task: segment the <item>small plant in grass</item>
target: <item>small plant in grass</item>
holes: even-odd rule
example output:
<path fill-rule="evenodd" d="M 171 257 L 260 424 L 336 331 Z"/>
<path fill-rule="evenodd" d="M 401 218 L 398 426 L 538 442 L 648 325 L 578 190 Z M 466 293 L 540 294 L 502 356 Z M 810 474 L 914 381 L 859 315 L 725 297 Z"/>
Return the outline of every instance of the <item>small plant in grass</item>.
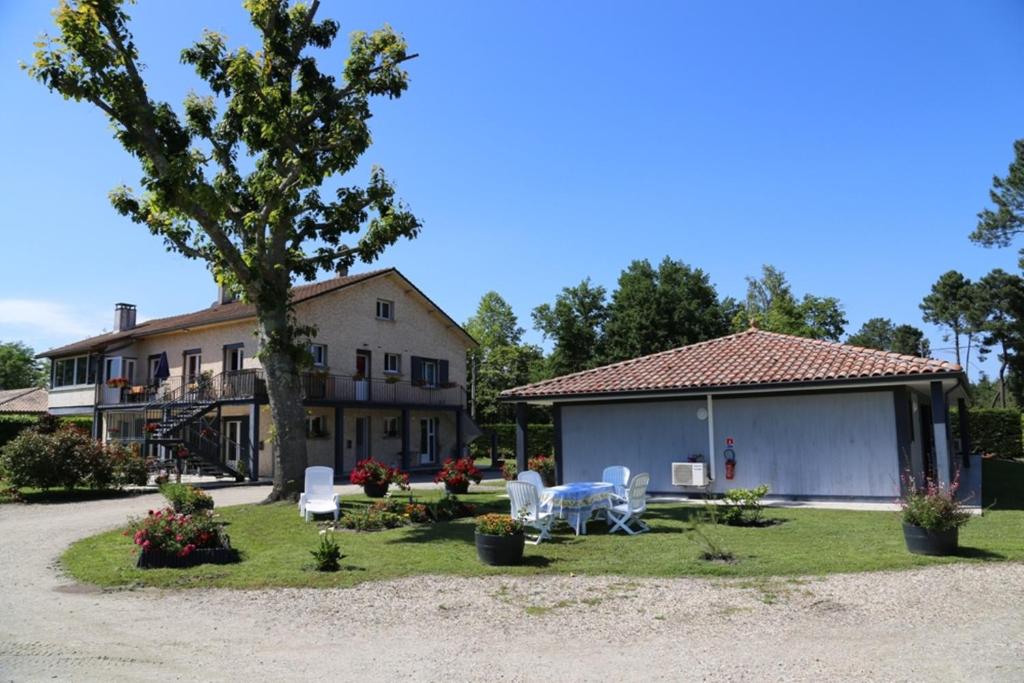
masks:
<path fill-rule="evenodd" d="M 904 475 L 906 493 L 898 500 L 901 508 L 902 519 L 905 524 L 936 532 L 949 531 L 961 527 L 971 519 L 971 514 L 963 505 L 956 495 L 959 487 L 959 471 L 952 481 L 947 487 L 928 478 L 923 486 L 919 486 L 911 473 Z"/>
<path fill-rule="evenodd" d="M 405 507 L 404 513 L 410 522 L 419 524 L 432 522 L 432 518 L 427 505 L 419 503 L 407 503 Z"/>
<path fill-rule="evenodd" d="M 436 521 L 441 522 L 473 515 L 476 509 L 474 505 L 465 503 L 461 501 L 454 495 L 446 495 L 437 501 L 429 504 L 428 508 L 432 517 Z"/>
<path fill-rule="evenodd" d="M 504 480 L 511 481 L 516 479 L 518 472 L 517 463 L 513 460 L 504 460 L 502 466 L 502 475 Z"/>
<path fill-rule="evenodd" d="M 408 523 L 408 519 L 404 514 L 370 506 L 366 506 L 362 509 L 346 512 L 339 518 L 339 525 L 345 528 L 357 531 L 378 531 L 403 526 Z"/>
<path fill-rule="evenodd" d="M 555 486 L 555 462 L 553 457 L 542 455 L 536 455 L 528 460 L 528 469 L 534 471 L 538 472 L 541 476 L 545 486 Z"/>
<path fill-rule="evenodd" d="M 175 512 L 183 514 L 194 514 L 198 512 L 212 510 L 214 506 L 213 498 L 201 489 L 187 484 L 165 483 L 160 488 L 160 492 L 171 505 Z"/>
<path fill-rule="evenodd" d="M 716 526 L 719 522 L 718 507 L 706 500 L 704 512 L 698 514 L 693 523 L 691 531 L 693 540 L 697 543 L 700 548 L 699 558 L 707 561 L 730 563 L 737 561 L 735 555 L 723 543 L 715 530 Z"/>
<path fill-rule="evenodd" d="M 756 526 L 763 523 L 762 517 L 763 509 L 762 500 L 770 489 L 765 483 L 753 489 L 736 488 L 728 490 L 723 496 L 724 505 L 717 516 L 719 522 L 734 526 Z"/>
<path fill-rule="evenodd" d="M 340 570 L 340 564 L 341 552 L 340 547 L 333 537 L 333 532 L 326 530 L 320 530 L 320 539 L 318 547 L 310 552 L 314 558 L 316 570 L 323 572 L 334 572 Z"/>
<path fill-rule="evenodd" d="M 523 533 L 524 528 L 522 522 L 510 516 L 511 515 L 491 513 L 476 518 L 476 531 L 481 534 L 496 536 L 511 536 Z"/>

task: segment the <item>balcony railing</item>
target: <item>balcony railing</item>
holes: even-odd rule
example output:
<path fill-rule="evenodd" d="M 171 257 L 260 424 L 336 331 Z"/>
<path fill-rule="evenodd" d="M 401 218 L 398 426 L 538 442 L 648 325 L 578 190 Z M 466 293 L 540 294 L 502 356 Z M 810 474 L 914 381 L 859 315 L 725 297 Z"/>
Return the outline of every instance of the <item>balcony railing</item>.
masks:
<path fill-rule="evenodd" d="M 251 399 L 267 395 L 263 371 L 259 369 L 226 372 L 215 376 L 204 376 L 187 380 L 178 375 L 159 382 L 115 387 L 104 384 L 97 385 L 97 405 L 139 406 L 176 401 L 223 401 Z M 375 404 L 438 406 L 465 406 L 466 397 L 463 387 L 453 384 L 435 386 L 385 379 L 363 379 L 323 373 L 305 373 L 300 376 L 303 400 L 331 402 L 363 402 Z"/>

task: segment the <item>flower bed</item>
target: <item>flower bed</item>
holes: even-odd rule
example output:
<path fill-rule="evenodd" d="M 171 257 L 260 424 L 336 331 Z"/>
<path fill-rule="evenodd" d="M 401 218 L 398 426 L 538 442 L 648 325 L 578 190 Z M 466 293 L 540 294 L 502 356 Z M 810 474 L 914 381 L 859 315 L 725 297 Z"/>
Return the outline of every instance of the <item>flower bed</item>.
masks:
<path fill-rule="evenodd" d="M 205 563 L 227 563 L 237 560 L 237 553 L 231 548 L 229 539 L 223 531 L 223 525 L 208 511 L 191 514 L 176 513 L 171 507 L 161 510 L 150 510 L 144 518 L 131 520 L 125 535 L 130 535 L 140 551 L 136 565 L 141 568 L 170 567 L 185 567 Z"/>

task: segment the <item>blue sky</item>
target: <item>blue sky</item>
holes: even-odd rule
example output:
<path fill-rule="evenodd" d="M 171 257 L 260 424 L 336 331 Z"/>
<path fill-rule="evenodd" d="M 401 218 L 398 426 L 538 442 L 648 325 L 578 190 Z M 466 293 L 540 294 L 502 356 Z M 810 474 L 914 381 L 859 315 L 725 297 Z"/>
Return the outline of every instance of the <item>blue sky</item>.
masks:
<path fill-rule="evenodd" d="M 391 23 L 421 56 L 409 65 L 411 89 L 400 101 L 379 101 L 372 124 L 375 142 L 364 161 L 384 167 L 426 227 L 419 239 L 393 247 L 379 263 L 397 266 L 459 321 L 468 318 L 482 293 L 494 288 L 512 303 L 524 327 L 531 328 L 529 310 L 587 276 L 610 289 L 630 259 L 672 256 L 709 272 L 721 295 L 743 296 L 745 277 L 769 262 L 786 272 L 796 292 L 836 296 L 844 303 L 851 333 L 873 315 L 922 326 L 918 304 L 932 282 L 949 268 L 977 278 L 994 267 L 1016 270 L 1017 249 L 987 250 L 967 241 L 994 175 L 1006 172 L 1015 138 L 1024 137 L 1023 41 L 1024 4 L 1014 1 L 817 3 L 775 2 L 422 3 L 410 1 L 324 2 L 320 14 L 341 20 L 343 34 Z M 144 318 L 203 308 L 214 299 L 214 284 L 202 265 L 166 252 L 159 240 L 114 213 L 106 195 L 117 184 L 137 185 L 137 165 L 113 140 L 105 120 L 88 105 L 66 102 L 29 79 L 17 66 L 31 57 L 33 40 L 52 25 L 47 1 L 0 4 L 0 136 L 6 162 L 0 169 L 3 190 L 0 340 L 21 339 L 41 350 L 110 327 L 114 301 L 136 302 Z M 154 95 L 178 104 L 189 89 L 203 86 L 177 57 L 207 27 L 226 33 L 232 45 L 256 45 L 240 2 L 141 2 L 129 11 Z M 345 41 L 322 57 L 325 68 L 341 69 Z M 948 346 L 934 328 L 928 328 L 934 347 Z"/>

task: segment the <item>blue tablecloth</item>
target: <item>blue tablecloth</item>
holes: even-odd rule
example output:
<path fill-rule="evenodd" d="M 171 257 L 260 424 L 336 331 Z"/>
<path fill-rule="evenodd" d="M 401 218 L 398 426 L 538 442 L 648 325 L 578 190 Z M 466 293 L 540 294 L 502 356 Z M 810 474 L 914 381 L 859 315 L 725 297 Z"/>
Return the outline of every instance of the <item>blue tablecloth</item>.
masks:
<path fill-rule="evenodd" d="M 548 488 L 544 491 L 544 503 L 549 504 L 552 513 L 566 521 L 575 531 L 577 535 L 586 534 L 586 523 L 595 511 L 611 508 L 613 504 L 614 487 L 611 483 L 597 482 L 576 482 Z"/>

